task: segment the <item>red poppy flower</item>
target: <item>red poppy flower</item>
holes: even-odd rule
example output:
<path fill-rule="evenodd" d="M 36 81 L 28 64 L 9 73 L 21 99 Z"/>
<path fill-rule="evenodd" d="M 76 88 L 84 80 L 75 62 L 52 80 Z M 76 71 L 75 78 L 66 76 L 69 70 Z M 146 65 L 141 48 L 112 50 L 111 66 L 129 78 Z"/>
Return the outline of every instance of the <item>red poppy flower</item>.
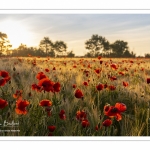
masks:
<path fill-rule="evenodd" d="M 150 82 L 150 78 L 147 78 L 147 84 L 149 84 Z"/>
<path fill-rule="evenodd" d="M 116 117 L 116 120 L 119 121 L 122 119 L 121 113 L 125 111 L 126 111 L 127 108 L 125 104 L 121 103 L 116 103 L 115 106 L 110 106 L 108 105 L 104 106 L 104 114 L 109 117 L 111 118 L 112 117 Z"/>
<path fill-rule="evenodd" d="M 53 66 L 53 70 L 56 70 L 55 66 L 54 68 Z"/>
<path fill-rule="evenodd" d="M 15 110 L 17 114 L 23 114 L 23 115 L 27 114 L 27 112 L 26 108 L 29 104 L 29 101 L 26 100 L 22 100 L 20 97 L 16 102 L 16 109 Z"/>
<path fill-rule="evenodd" d="M 94 70 L 95 72 L 95 73 L 99 74 L 101 71 L 101 69 L 99 68 Z"/>
<path fill-rule="evenodd" d="M 130 63 L 133 63 L 132 59 L 131 61 L 130 59 Z"/>
<path fill-rule="evenodd" d="M 123 86 L 126 87 L 129 85 L 128 82 L 123 82 Z"/>
<path fill-rule="evenodd" d="M 117 64 L 111 64 L 111 68 L 113 68 L 115 70 L 119 69 L 118 68 Z"/>
<path fill-rule="evenodd" d="M 53 87 L 55 92 L 59 92 L 60 90 L 60 83 L 58 82 L 54 84 Z"/>
<path fill-rule="evenodd" d="M 60 119 L 65 120 L 66 118 L 65 111 L 63 110 L 61 110 L 59 114 Z"/>
<path fill-rule="evenodd" d="M 74 88 L 76 88 L 76 85 L 74 84 L 71 86 Z"/>
<path fill-rule="evenodd" d="M 35 66 L 36 66 L 36 62 L 32 62 L 32 65 Z"/>
<path fill-rule="evenodd" d="M 47 116 L 51 117 L 50 116 L 52 115 L 51 111 L 47 111 Z"/>
<path fill-rule="evenodd" d="M 46 105 L 45 110 L 47 112 L 47 116 L 51 116 L 52 114 L 50 106 L 47 107 Z"/>
<path fill-rule="evenodd" d="M 37 79 L 40 80 L 48 77 L 46 77 L 46 76 L 43 72 L 39 72 L 36 76 Z"/>
<path fill-rule="evenodd" d="M 5 108 L 8 104 L 8 102 L 7 101 L 0 98 L 0 109 L 1 109 Z"/>
<path fill-rule="evenodd" d="M 123 120 L 122 119 L 122 117 L 120 113 L 117 113 L 116 116 L 115 116 L 117 121 Z"/>
<path fill-rule="evenodd" d="M 73 65 L 73 68 L 77 68 L 77 66 L 75 65 Z"/>
<path fill-rule="evenodd" d="M 82 98 L 83 96 L 83 94 L 81 90 L 79 89 L 78 88 L 75 92 L 75 97 L 78 98 Z"/>
<path fill-rule="evenodd" d="M 123 103 L 116 103 L 115 105 L 115 109 L 116 108 L 121 112 L 123 112 L 127 110 L 127 108 L 125 104 Z"/>
<path fill-rule="evenodd" d="M 129 70 L 125 67 L 124 70 L 127 71 Z"/>
<path fill-rule="evenodd" d="M 102 57 L 100 56 L 98 56 L 99 61 Z"/>
<path fill-rule="evenodd" d="M 10 76 L 6 78 L 4 78 L 6 81 L 7 82 L 12 78 Z"/>
<path fill-rule="evenodd" d="M 15 98 L 23 97 L 22 96 L 23 91 L 21 90 L 16 90 L 16 92 L 17 93 L 13 94 L 14 99 Z"/>
<path fill-rule="evenodd" d="M 8 78 L 9 77 L 9 73 L 5 71 L 0 71 L 0 76 L 4 78 Z"/>
<path fill-rule="evenodd" d="M 113 106 L 106 105 L 105 107 L 104 105 L 104 113 L 106 116 L 113 117 L 117 115 L 117 113 L 120 113 L 120 111 L 118 110 L 119 109 Z"/>
<path fill-rule="evenodd" d="M 6 80 L 4 79 L 0 79 L 0 86 L 4 86 L 6 84 Z"/>
<path fill-rule="evenodd" d="M 32 90 L 37 90 L 35 91 L 41 92 L 42 91 L 42 87 L 37 85 L 38 84 L 32 84 Z"/>
<path fill-rule="evenodd" d="M 108 90 L 115 90 L 117 88 L 115 86 L 111 85 L 107 87 L 110 89 Z"/>
<path fill-rule="evenodd" d="M 123 76 L 125 74 L 123 72 L 119 72 L 119 74 Z"/>
<path fill-rule="evenodd" d="M 104 84 L 98 84 L 96 87 L 98 91 L 100 91 L 104 89 Z"/>
<path fill-rule="evenodd" d="M 53 89 L 54 82 L 53 82 L 47 78 L 43 78 L 45 79 L 40 80 L 38 84 L 38 86 L 42 86 L 43 87 L 43 91 L 44 90 L 48 92 L 51 92 L 49 91 L 54 92 L 54 87 Z"/>
<path fill-rule="evenodd" d="M 98 125 L 96 125 L 95 130 L 98 131 L 99 127 L 98 129 Z"/>
<path fill-rule="evenodd" d="M 82 127 L 84 128 L 89 126 L 90 125 L 88 120 L 87 119 L 83 119 L 85 120 L 82 120 Z"/>
<path fill-rule="evenodd" d="M 29 92 L 28 95 L 30 98 L 32 96 L 31 92 Z"/>
<path fill-rule="evenodd" d="M 88 82 L 84 81 L 86 82 L 83 82 L 83 85 L 88 86 Z"/>
<path fill-rule="evenodd" d="M 105 85 L 104 83 L 104 88 L 107 88 L 108 87 L 107 82 Z"/>
<path fill-rule="evenodd" d="M 44 70 L 47 72 L 51 71 L 47 68 Z"/>
<path fill-rule="evenodd" d="M 117 77 L 113 76 L 111 76 L 110 79 L 112 81 L 117 80 Z"/>
<path fill-rule="evenodd" d="M 104 62 L 101 60 L 100 63 L 101 64 Z"/>
<path fill-rule="evenodd" d="M 103 126 L 108 127 L 112 124 L 112 121 L 110 119 L 106 119 L 102 124 Z"/>
<path fill-rule="evenodd" d="M 89 63 L 87 67 L 89 68 L 92 68 Z"/>
<path fill-rule="evenodd" d="M 80 111 L 81 110 L 77 111 L 76 116 L 77 120 L 83 121 L 82 120 L 86 119 L 87 115 L 88 114 L 84 111 L 82 110 Z"/>
<path fill-rule="evenodd" d="M 45 100 L 41 100 L 39 103 L 40 106 L 52 106 L 52 102 L 50 100 L 44 99 Z"/>
<path fill-rule="evenodd" d="M 48 126 L 48 128 L 50 132 L 54 132 L 54 131 L 56 128 L 56 126 L 50 125 L 52 126 Z"/>
<path fill-rule="evenodd" d="M 84 70 L 83 72 L 84 74 L 88 74 L 90 72 L 88 70 Z"/>

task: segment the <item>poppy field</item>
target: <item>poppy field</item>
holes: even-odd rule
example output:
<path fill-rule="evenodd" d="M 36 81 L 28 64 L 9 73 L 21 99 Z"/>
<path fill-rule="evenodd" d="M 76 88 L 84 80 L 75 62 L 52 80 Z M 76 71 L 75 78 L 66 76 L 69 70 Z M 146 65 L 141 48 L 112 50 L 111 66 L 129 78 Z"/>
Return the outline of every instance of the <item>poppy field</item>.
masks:
<path fill-rule="evenodd" d="M 52 58 L 48 57 L 44 58 L 29 56 L 31 57 L 1 57 L 0 60 L 0 136 L 149 136 L 150 134 L 149 116 L 150 86 L 150 59 L 142 58 L 126 59 L 128 58 L 103 58 L 100 56 L 97 58 Z"/>

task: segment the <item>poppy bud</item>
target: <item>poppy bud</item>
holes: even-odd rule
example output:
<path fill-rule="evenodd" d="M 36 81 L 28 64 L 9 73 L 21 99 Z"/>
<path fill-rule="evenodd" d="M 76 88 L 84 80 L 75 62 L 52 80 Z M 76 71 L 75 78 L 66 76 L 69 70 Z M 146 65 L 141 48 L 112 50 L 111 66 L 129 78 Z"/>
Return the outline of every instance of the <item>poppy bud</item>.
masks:
<path fill-rule="evenodd" d="M 111 125 L 112 123 L 113 122 L 109 119 L 106 119 L 103 123 L 102 122 L 103 126 L 107 127 Z"/>
<path fill-rule="evenodd" d="M 75 92 L 75 97 L 78 98 L 82 98 L 83 96 L 83 94 L 81 90 L 79 89 L 78 88 Z"/>
<path fill-rule="evenodd" d="M 100 63 L 101 64 L 104 62 L 101 60 Z"/>
<path fill-rule="evenodd" d="M 82 127 L 84 128 L 89 126 L 90 125 L 87 119 L 84 119 L 82 122 Z"/>
<path fill-rule="evenodd" d="M 147 84 L 149 84 L 150 82 L 150 78 L 147 78 Z"/>
<path fill-rule="evenodd" d="M 16 68 L 14 66 L 13 71 L 16 71 Z"/>
<path fill-rule="evenodd" d="M 50 132 L 54 132 L 54 131 L 56 128 L 56 126 L 51 125 L 53 126 L 48 126 L 48 128 Z"/>
<path fill-rule="evenodd" d="M 96 125 L 95 130 L 98 131 L 98 125 Z"/>

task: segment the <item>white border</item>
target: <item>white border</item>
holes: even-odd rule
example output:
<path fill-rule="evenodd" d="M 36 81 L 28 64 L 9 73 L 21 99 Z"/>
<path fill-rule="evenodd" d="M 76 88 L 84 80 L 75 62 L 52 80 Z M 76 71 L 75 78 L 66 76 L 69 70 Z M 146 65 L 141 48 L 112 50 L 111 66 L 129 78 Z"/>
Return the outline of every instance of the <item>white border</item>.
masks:
<path fill-rule="evenodd" d="M 1 0 L 0 3 L 0 9 L 55 9 L 53 8 L 58 9 L 96 9 L 148 9 L 149 7 L 149 0 Z"/>
<path fill-rule="evenodd" d="M 78 136 L 74 137 L 70 136 L 67 137 L 63 136 L 59 137 L 52 136 L 54 137 L 47 137 L 43 136 L 37 137 L 27 136 L 29 137 L 20 136 L 14 137 L 16 136 L 6 136 L 4 137 L 0 137 L 0 141 L 48 141 L 46 140 L 55 141 L 150 141 L 150 137 L 138 137 L 134 136 L 134 137 L 129 136 L 123 137 L 125 136 L 115 137 L 110 137 L 106 136 L 106 137 L 101 136 L 97 136 L 91 137 L 92 136 L 84 137 Z M 91 9 L 83 10 L 78 9 L 74 10 L 59 10 L 55 9 L 51 10 L 41 10 L 43 9 L 35 10 L 14 10 L 8 9 L 10 10 L 0 10 L 0 15 L 3 14 L 150 14 L 150 9 L 146 10 L 129 10 L 131 9 L 125 10 L 116 10 L 118 9 L 112 10 L 89 10 Z"/>
<path fill-rule="evenodd" d="M 99 9 L 95 10 L 89 9 L 83 10 L 79 9 L 69 10 L 70 9 L 60 10 L 56 9 L 50 10 L 42 10 L 44 9 L 32 10 L 28 9 L 24 10 L 1 10 L 0 8 L 0 15 L 3 14 L 150 14 L 150 9 L 145 9 L 147 10 L 142 9 L 138 10 L 132 10 L 128 9 L 120 10 L 115 9 L 109 10 L 105 9 L 101 10 Z"/>
<path fill-rule="evenodd" d="M 4 136 L 6 137 L 2 136 L 4 137 L 0 137 L 0 141 L 150 141 L 150 137 L 142 136 L 144 137 L 138 136 L 140 137 L 136 136 L 117 136 L 119 137 L 114 136 L 110 137 L 111 136 L 73 136 L 75 137 L 71 136 L 46 136 L 48 137 L 44 136 L 38 136 L 40 137 L 34 136 L 36 137 L 30 136 L 26 137 L 22 136 Z"/>

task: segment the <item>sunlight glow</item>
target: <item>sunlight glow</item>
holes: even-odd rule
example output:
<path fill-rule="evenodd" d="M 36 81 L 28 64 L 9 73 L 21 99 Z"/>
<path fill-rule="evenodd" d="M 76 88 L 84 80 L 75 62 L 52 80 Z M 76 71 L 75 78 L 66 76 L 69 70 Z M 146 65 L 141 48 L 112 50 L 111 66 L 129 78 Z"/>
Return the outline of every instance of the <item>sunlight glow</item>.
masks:
<path fill-rule="evenodd" d="M 11 45 L 12 45 L 12 48 L 15 48 L 20 47 L 18 46 L 22 43 L 28 45 L 30 45 L 30 42 L 33 37 L 33 35 L 25 25 L 24 27 L 24 24 L 18 21 L 8 20 L 6 20 L 0 23 L 0 32 L 7 34 L 8 40 L 9 40 Z M 32 46 L 32 43 L 31 44 Z"/>

